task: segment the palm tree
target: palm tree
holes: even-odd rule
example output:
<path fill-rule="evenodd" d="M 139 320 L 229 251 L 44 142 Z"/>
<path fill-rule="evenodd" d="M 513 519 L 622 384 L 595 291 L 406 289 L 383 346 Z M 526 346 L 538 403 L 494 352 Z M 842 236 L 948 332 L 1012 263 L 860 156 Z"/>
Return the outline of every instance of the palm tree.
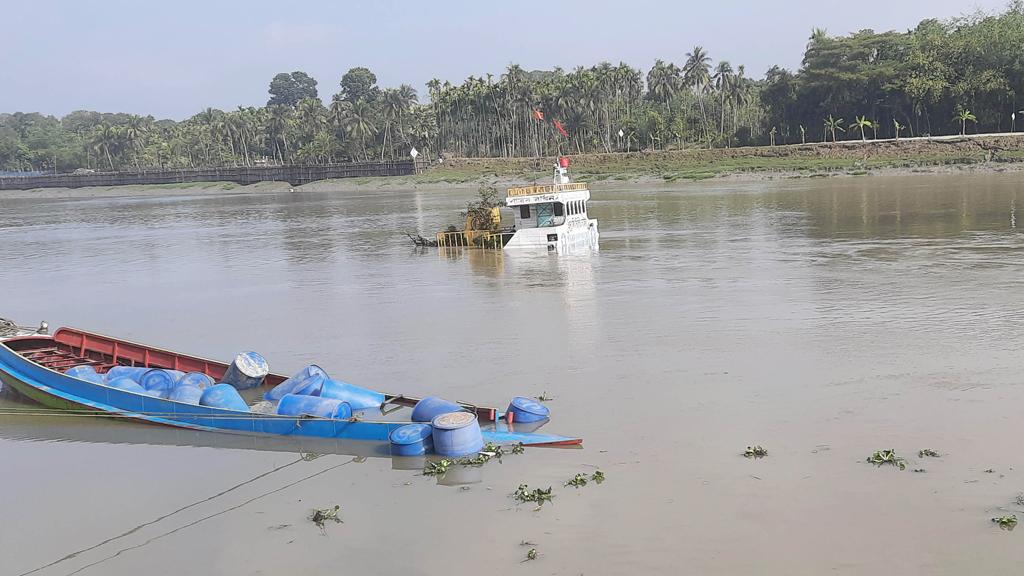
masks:
<path fill-rule="evenodd" d="M 114 165 L 111 150 L 116 149 L 120 136 L 120 127 L 112 125 L 107 122 L 96 127 L 90 140 L 90 145 L 93 151 L 98 154 L 102 152 L 106 158 L 111 171 L 114 171 Z"/>
<path fill-rule="evenodd" d="M 703 96 L 711 82 L 710 67 L 710 58 L 701 46 L 695 46 L 692 52 L 687 54 L 687 60 L 683 69 L 684 77 L 692 87 L 698 101 L 703 121 L 703 125 L 706 138 L 710 148 L 710 135 L 706 112 L 704 107 Z"/>
<path fill-rule="evenodd" d="M 347 134 L 355 138 L 359 141 L 364 161 L 367 160 L 366 145 L 366 139 L 376 134 L 379 130 L 374 123 L 374 112 L 370 104 L 361 100 L 349 103 L 345 110 L 342 125 Z"/>
<path fill-rule="evenodd" d="M 873 127 L 873 122 L 869 120 L 864 116 L 857 116 L 854 123 L 848 127 L 852 129 L 856 128 L 860 130 L 862 138 L 862 141 L 866 141 L 865 132 L 864 133 L 865 128 L 869 128 Z"/>
<path fill-rule="evenodd" d="M 296 108 L 296 118 L 299 124 L 305 131 L 310 141 L 315 137 L 324 123 L 324 108 L 322 102 L 317 98 L 304 98 L 297 103 Z"/>
<path fill-rule="evenodd" d="M 899 123 L 897 119 L 893 118 L 893 123 L 896 141 L 899 141 L 900 131 L 906 127 Z"/>
<path fill-rule="evenodd" d="M 716 67 L 714 75 L 715 87 L 718 91 L 720 96 L 720 135 L 724 138 L 725 111 L 726 109 L 726 100 L 730 93 L 730 86 L 733 81 L 733 70 L 730 63 L 726 61 L 720 61 Z"/>
<path fill-rule="evenodd" d="M 288 148 L 287 131 L 291 122 L 293 109 L 289 106 L 283 105 L 276 105 L 272 106 L 268 106 L 269 114 L 266 124 L 267 135 L 275 155 L 279 159 L 281 163 L 285 163 L 288 152 Z"/>
<path fill-rule="evenodd" d="M 961 135 L 965 135 L 966 128 L 966 124 L 968 121 L 973 122 L 977 122 L 976 116 L 968 109 L 960 110 L 954 118 L 954 121 L 959 121 L 961 124 Z"/>
<path fill-rule="evenodd" d="M 136 115 L 130 115 L 127 121 L 122 128 L 122 134 L 127 148 L 131 149 L 134 162 L 136 169 L 140 169 L 138 153 L 144 146 L 144 137 L 149 131 L 149 119 Z"/>
<path fill-rule="evenodd" d="M 830 132 L 832 136 L 832 141 L 836 143 L 836 130 L 846 132 L 842 125 L 844 119 L 840 118 L 834 118 L 832 114 L 828 114 L 830 115 L 824 120 L 824 124 L 826 132 L 826 136 Z"/>

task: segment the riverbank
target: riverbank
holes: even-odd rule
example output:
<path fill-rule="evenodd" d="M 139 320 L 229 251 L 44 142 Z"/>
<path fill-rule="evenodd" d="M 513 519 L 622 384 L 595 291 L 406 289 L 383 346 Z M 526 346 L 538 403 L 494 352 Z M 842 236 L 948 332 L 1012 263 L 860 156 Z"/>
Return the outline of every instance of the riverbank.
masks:
<path fill-rule="evenodd" d="M 896 173 L 949 172 L 967 170 L 987 171 L 1024 170 L 1024 133 L 989 135 L 881 140 L 717 149 L 694 149 L 652 152 L 576 155 L 572 157 L 574 175 L 578 180 L 603 181 L 700 180 L 719 177 L 751 179 L 806 177 L 854 176 L 874 173 Z M 489 181 L 529 181 L 546 179 L 550 173 L 550 159 L 453 159 L 407 180 L 417 183 L 456 183 Z"/>
<path fill-rule="evenodd" d="M 572 156 L 572 171 L 575 179 L 592 183 L 599 188 L 625 183 L 644 184 L 724 178 L 743 180 L 850 177 L 876 175 L 1024 172 L 1024 133 L 1009 134 L 819 143 L 778 146 L 576 155 Z M 262 182 L 244 186 L 228 182 L 64 188 L 0 191 L 0 198 L 97 197 L 148 195 L 176 196 L 197 194 L 274 193 L 294 191 L 346 191 L 398 189 L 473 188 L 483 185 L 504 186 L 547 181 L 550 177 L 552 158 L 455 158 L 436 164 L 416 175 L 403 176 L 322 180 L 296 187 L 284 182 Z"/>

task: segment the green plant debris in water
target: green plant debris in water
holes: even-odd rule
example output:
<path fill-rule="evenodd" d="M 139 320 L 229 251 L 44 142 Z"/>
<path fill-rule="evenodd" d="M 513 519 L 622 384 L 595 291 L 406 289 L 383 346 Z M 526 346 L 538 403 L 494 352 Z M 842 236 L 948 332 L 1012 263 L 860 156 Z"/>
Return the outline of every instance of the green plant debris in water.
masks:
<path fill-rule="evenodd" d="M 340 509 L 340 505 L 336 505 L 332 508 L 316 509 L 310 519 L 315 524 L 322 530 L 324 530 L 326 522 L 333 521 L 336 523 L 342 523 L 342 520 L 338 516 Z"/>
<path fill-rule="evenodd" d="M 520 442 L 516 444 L 511 447 L 511 453 L 516 455 L 525 453 L 525 448 L 524 443 Z"/>
<path fill-rule="evenodd" d="M 763 447 L 759 445 L 754 446 L 748 446 L 745 451 L 743 455 L 747 458 L 762 458 L 768 455 L 768 451 Z"/>
<path fill-rule="evenodd" d="M 597 484 L 602 484 L 605 479 L 605 474 L 600 470 L 596 470 L 591 476 L 591 480 Z"/>
<path fill-rule="evenodd" d="M 547 395 L 546 391 L 540 395 L 535 398 L 541 402 L 545 402 L 554 400 L 555 398 Z"/>
<path fill-rule="evenodd" d="M 541 508 L 545 502 L 551 502 L 554 497 L 551 486 L 547 490 L 538 488 L 532 490 L 525 484 L 521 484 L 513 494 L 513 497 L 520 503 L 532 502 L 537 503 L 537 509 Z"/>
<path fill-rule="evenodd" d="M 489 453 L 480 453 L 473 457 L 466 457 L 460 458 L 455 462 L 461 466 L 470 467 L 480 467 L 487 463 L 492 457 Z"/>
<path fill-rule="evenodd" d="M 1001 528 L 1005 530 L 1013 530 L 1016 526 L 1018 522 L 1016 515 L 1004 515 L 1004 516 L 992 518 L 991 521 L 996 524 Z"/>
<path fill-rule="evenodd" d="M 482 454 L 486 454 L 490 457 L 496 458 L 500 461 L 505 454 L 504 448 L 497 444 L 491 442 L 487 442 L 481 451 Z"/>
<path fill-rule="evenodd" d="M 455 463 L 454 461 L 447 459 L 442 459 L 442 460 L 427 463 L 423 471 L 423 475 L 428 476 L 443 476 L 447 471 L 449 467 Z"/>
<path fill-rule="evenodd" d="M 936 458 L 941 457 L 939 453 L 931 449 L 926 449 L 919 450 L 918 454 L 920 458 L 928 457 L 932 457 Z"/>
<path fill-rule="evenodd" d="M 537 559 L 538 555 L 536 548 L 531 548 L 527 553 L 526 558 L 522 562 L 532 561 Z"/>
<path fill-rule="evenodd" d="M 1024 493 L 1022 493 L 1017 495 L 1015 499 L 1015 503 L 1020 506 L 1024 506 Z"/>
<path fill-rule="evenodd" d="M 572 479 L 565 482 L 564 485 L 565 487 L 572 486 L 578 489 L 579 488 L 587 485 L 588 479 L 586 475 L 581 473 L 577 473 Z"/>
<path fill-rule="evenodd" d="M 912 472 L 917 473 L 926 473 L 926 469 L 922 468 L 915 468 L 917 469 L 913 469 Z"/>
<path fill-rule="evenodd" d="M 885 465 L 891 465 L 897 467 L 901 470 L 905 470 L 906 466 L 906 462 L 904 458 L 897 456 L 894 449 L 875 451 L 871 456 L 867 458 L 867 462 L 880 466 Z"/>

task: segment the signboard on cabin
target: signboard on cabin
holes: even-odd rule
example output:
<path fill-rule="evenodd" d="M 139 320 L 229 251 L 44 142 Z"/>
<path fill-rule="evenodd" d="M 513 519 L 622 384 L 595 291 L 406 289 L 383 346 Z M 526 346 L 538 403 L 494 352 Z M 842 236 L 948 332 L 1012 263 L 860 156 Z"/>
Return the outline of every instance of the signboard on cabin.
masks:
<path fill-rule="evenodd" d="M 506 199 L 506 206 L 514 206 L 547 202 L 553 202 L 558 199 L 558 195 L 554 194 L 545 194 L 543 195 L 524 196 L 514 197 L 510 197 Z"/>

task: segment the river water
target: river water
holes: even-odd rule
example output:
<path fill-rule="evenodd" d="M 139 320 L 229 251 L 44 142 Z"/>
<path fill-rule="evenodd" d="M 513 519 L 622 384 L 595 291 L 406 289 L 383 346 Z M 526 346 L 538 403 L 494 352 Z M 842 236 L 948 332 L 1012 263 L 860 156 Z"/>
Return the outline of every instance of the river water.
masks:
<path fill-rule="evenodd" d="M 601 221 L 601 251 L 593 255 L 509 254 L 415 250 L 400 231 L 430 232 L 453 222 L 471 190 L 190 194 L 0 200 L 0 314 L 27 323 L 45 320 L 223 359 L 242 349 L 258 350 L 282 373 L 316 362 L 338 377 L 377 389 L 503 405 L 513 394 L 553 396 L 551 432 L 585 437 L 582 450 L 534 449 L 438 482 L 387 458 L 362 458 L 360 447 L 295 447 L 91 419 L 0 415 L 0 574 L 74 574 L 517 574 L 955 574 L 1020 571 L 1024 564 L 1024 533 L 1000 530 L 989 518 L 1024 510 L 1013 501 L 1024 489 L 1024 217 L 1024 185 L 1017 174 L 898 176 L 741 182 L 727 180 L 659 186 L 605 185 L 595 189 L 590 212 Z M 556 489 L 554 502 L 537 511 L 508 497 L 520 483 Z M 908 459 L 906 472 L 865 463 L 871 452 L 890 447 Z M 318 529 L 307 519 L 313 508 L 340 505 L 343 522 Z M 565 479 L 600 468 L 608 478 L 603 484 L 563 489 Z M 766 446 L 769 457 L 750 461 L 739 455 L 751 443 Z M 923 447 L 938 450 L 942 458 L 918 458 Z M 6 398 L 0 409 L 26 407 Z M 536 547 L 538 559 L 520 563 Z"/>

